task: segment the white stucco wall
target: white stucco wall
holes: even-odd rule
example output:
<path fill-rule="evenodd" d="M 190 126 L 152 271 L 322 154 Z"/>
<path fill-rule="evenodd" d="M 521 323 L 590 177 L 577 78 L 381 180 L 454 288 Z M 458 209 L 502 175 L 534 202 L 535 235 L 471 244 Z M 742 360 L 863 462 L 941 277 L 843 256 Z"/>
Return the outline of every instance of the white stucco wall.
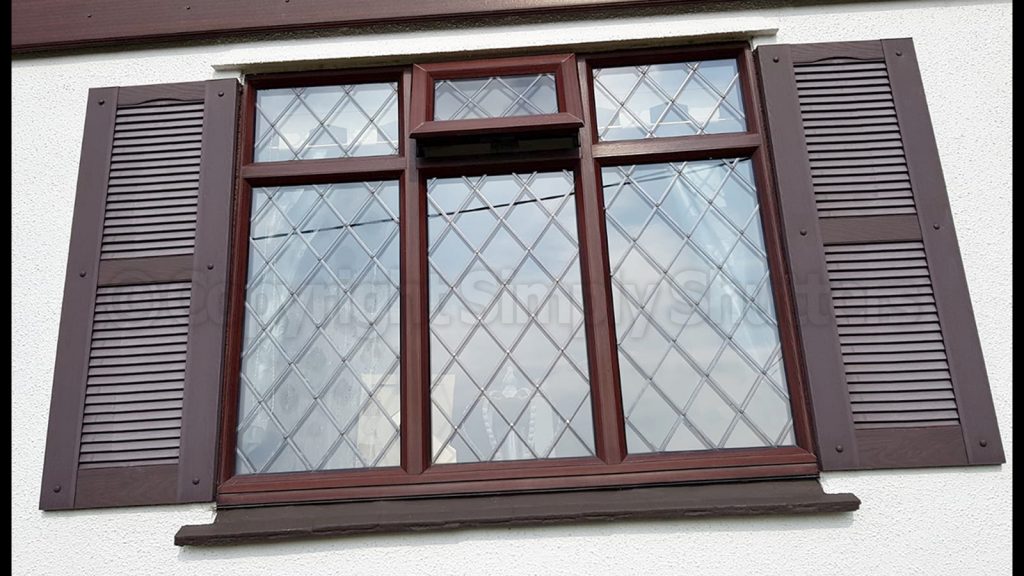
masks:
<path fill-rule="evenodd" d="M 472 29 L 453 32 L 396 32 L 116 52 L 15 60 L 12 64 L 13 328 L 12 387 L 12 521 L 13 571 L 22 574 L 461 574 L 929 574 L 1008 574 L 1011 569 L 1012 447 L 1011 220 L 1011 4 L 942 1 L 841 4 L 819 7 L 745 9 L 726 13 L 683 14 Z M 826 491 L 852 491 L 864 501 L 859 512 L 841 515 L 638 522 L 370 536 L 207 549 L 175 548 L 172 536 L 181 524 L 211 522 L 212 507 L 204 505 L 42 514 L 37 508 L 49 399 L 87 89 L 91 87 L 199 80 L 236 74 L 236 64 L 492 49 L 639 38 L 719 34 L 737 30 L 759 32 L 758 42 L 814 42 L 910 36 L 915 40 L 970 286 L 1008 462 L 999 468 L 823 474 Z"/>

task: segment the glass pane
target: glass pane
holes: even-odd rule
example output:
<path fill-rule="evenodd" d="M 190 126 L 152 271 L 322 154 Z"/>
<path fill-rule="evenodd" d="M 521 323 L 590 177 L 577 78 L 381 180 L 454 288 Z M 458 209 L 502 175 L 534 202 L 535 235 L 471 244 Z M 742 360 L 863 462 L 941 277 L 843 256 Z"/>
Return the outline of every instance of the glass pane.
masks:
<path fill-rule="evenodd" d="M 255 152 L 254 158 L 256 162 L 385 155 L 398 154 L 398 100 L 397 83 L 363 84 L 258 90 L 256 100 Z"/>
<path fill-rule="evenodd" d="M 746 131 L 745 115 L 736 61 L 730 59 L 594 69 L 594 93 L 599 139 L 607 141 Z"/>
<path fill-rule="evenodd" d="M 574 179 L 571 171 L 437 179 L 428 182 L 430 293 L 432 440 L 434 462 L 449 463 L 565 457 L 593 455 L 594 449 L 577 238 Z"/>
<path fill-rule="evenodd" d="M 749 158 L 603 168 L 602 173 L 623 400 L 627 431 L 627 446 L 630 453 L 792 445 L 792 422 L 753 176 Z"/>
<path fill-rule="evenodd" d="M 549 114 L 558 113 L 555 77 L 552 73 L 516 76 L 498 76 L 482 78 L 442 80 L 435 82 L 434 120 L 471 119 Z"/>
<path fill-rule="evenodd" d="M 352 183 L 253 189 L 245 320 L 240 389 L 240 415 L 237 431 L 236 470 L 239 474 L 399 466 L 399 280 L 398 182 Z"/>

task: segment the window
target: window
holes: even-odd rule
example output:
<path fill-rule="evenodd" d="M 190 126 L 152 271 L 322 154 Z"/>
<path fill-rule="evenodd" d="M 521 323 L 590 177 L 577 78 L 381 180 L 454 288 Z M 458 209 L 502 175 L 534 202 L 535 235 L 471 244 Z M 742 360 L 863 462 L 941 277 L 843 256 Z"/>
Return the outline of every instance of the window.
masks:
<path fill-rule="evenodd" d="M 780 328 L 793 329 L 787 290 L 769 264 L 782 247 L 762 231 L 773 227 L 759 122 L 755 119 L 749 51 L 737 45 L 687 58 L 685 52 L 645 52 L 589 57 L 567 55 L 419 66 L 390 73 L 269 76 L 246 80 L 254 137 L 243 142 L 243 192 L 238 207 L 249 249 L 235 251 L 236 270 L 245 269 L 245 289 L 231 293 L 242 324 L 228 327 L 240 360 L 238 373 L 229 373 L 226 403 L 239 405 L 233 433 L 226 436 L 220 502 L 233 504 L 368 494 L 420 494 L 515 489 L 539 478 L 552 487 L 637 483 L 652 472 L 686 477 L 727 475 L 743 477 L 810 473 L 815 468 L 801 403 L 792 404 L 790 386 L 801 386 L 792 346 L 783 349 Z M 571 109 L 583 134 L 535 153 L 518 145 L 577 129 L 559 122 Z M 451 150 L 462 141 L 503 146 L 432 160 L 428 152 L 441 142 Z"/>
<path fill-rule="evenodd" d="M 583 122 L 575 58 L 571 55 L 543 55 L 509 59 L 417 64 L 412 67 L 412 100 L 417 103 L 410 110 L 410 136 L 420 140 L 454 135 L 463 138 L 472 134 L 493 134 L 497 132 L 574 132 Z"/>
<path fill-rule="evenodd" d="M 216 500 L 222 507 L 813 476 L 823 470 L 993 463 L 1003 458 L 977 339 L 973 321 L 960 262 L 938 266 L 933 255 L 958 255 L 911 41 L 887 40 L 851 44 L 761 47 L 755 56 L 745 44 L 586 54 L 566 54 L 247 77 L 240 97 L 236 81 L 95 89 L 90 94 L 41 499 L 46 509 Z"/>

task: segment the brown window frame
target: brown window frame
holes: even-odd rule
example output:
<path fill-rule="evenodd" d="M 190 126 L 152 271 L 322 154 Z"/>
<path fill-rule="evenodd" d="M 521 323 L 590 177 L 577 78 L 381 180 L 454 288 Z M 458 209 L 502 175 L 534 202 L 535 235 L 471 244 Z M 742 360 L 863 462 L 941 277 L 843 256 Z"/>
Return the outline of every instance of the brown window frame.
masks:
<path fill-rule="evenodd" d="M 417 64 L 412 66 L 412 101 L 416 103 L 411 112 L 409 137 L 418 139 L 447 136 L 464 136 L 500 132 L 504 133 L 570 131 L 583 126 L 583 107 L 579 84 L 575 79 L 576 59 L 574 54 L 561 54 L 456 62 Z M 434 120 L 435 81 L 441 80 L 535 74 L 551 73 L 555 75 L 558 113 L 498 118 L 448 120 Z"/>
<path fill-rule="evenodd" d="M 788 276 L 777 197 L 770 168 L 751 49 L 745 42 L 696 47 L 518 58 L 357 70 L 247 76 L 245 81 L 239 135 L 239 171 L 232 225 L 233 248 L 229 292 L 226 357 L 224 373 L 217 503 L 226 506 L 565 489 L 813 476 L 818 474 L 793 295 Z M 603 166 L 749 156 L 753 164 L 797 446 L 627 455 L 618 377 L 618 360 L 600 177 Z M 252 186 L 399 179 L 400 183 L 401 387 L 401 466 L 397 468 L 234 475 L 234 461 L 245 293 L 249 215 Z M 429 397 L 429 341 L 427 273 L 426 181 L 429 177 L 546 169 L 573 169 L 576 179 L 577 217 L 595 437 L 595 457 L 431 465 Z M 597 143 L 592 68 L 718 58 L 736 58 L 747 119 L 747 132 Z M 256 90 L 262 89 L 397 80 L 399 87 L 399 155 L 388 156 L 253 163 Z M 569 150 L 444 159 L 417 158 L 418 135 L 473 136 L 498 128 L 524 131 L 553 128 L 542 119 L 560 114 L 479 120 L 429 121 L 434 78 L 477 76 L 543 71 L 557 61 L 559 102 L 571 116 L 571 94 L 577 90 L 579 147 Z"/>

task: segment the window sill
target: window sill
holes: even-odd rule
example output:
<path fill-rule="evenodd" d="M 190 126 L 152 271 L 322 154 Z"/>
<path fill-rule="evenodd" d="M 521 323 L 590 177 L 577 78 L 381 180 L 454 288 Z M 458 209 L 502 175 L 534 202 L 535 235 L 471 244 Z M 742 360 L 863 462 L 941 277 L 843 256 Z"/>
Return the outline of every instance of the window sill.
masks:
<path fill-rule="evenodd" d="M 309 537 L 493 526 L 552 524 L 585 521 L 631 519 L 662 519 L 691 517 L 848 512 L 859 509 L 860 500 L 851 493 L 825 494 L 816 479 L 801 479 L 698 485 L 687 485 L 563 492 L 531 493 L 279 506 L 220 510 L 213 524 L 183 526 L 175 536 L 175 544 L 181 546 L 219 545 Z"/>

